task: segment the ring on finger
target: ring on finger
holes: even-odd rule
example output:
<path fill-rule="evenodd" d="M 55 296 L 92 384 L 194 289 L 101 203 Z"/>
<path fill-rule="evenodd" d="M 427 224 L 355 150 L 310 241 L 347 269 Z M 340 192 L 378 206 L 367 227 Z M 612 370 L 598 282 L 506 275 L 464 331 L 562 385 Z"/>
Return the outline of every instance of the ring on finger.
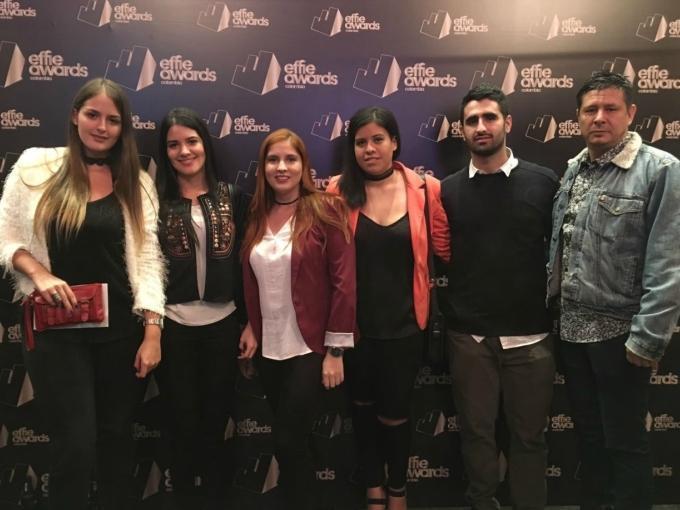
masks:
<path fill-rule="evenodd" d="M 55 302 L 60 303 L 62 300 L 61 296 L 56 292 L 55 292 L 51 294 L 51 296 Z"/>

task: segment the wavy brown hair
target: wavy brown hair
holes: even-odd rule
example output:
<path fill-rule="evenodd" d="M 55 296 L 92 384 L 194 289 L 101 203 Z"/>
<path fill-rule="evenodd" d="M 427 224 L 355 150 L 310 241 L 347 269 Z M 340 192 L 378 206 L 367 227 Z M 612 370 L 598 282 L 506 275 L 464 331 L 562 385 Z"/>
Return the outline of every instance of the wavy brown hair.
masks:
<path fill-rule="evenodd" d="M 52 230 L 48 227 L 53 221 L 57 235 L 61 238 L 68 239 L 76 234 L 84 222 L 87 203 L 89 199 L 89 181 L 87 169 L 83 157 L 84 149 L 71 115 L 81 109 L 87 100 L 102 93 L 112 100 L 121 118 L 121 129 L 120 136 L 110 152 L 114 194 L 130 217 L 133 236 L 139 247 L 144 239 L 144 222 L 142 209 L 141 186 L 139 179 L 140 166 L 131 118 L 131 110 L 125 94 L 120 86 L 106 78 L 97 78 L 86 82 L 75 95 L 69 116 L 67 149 L 64 161 L 60 169 L 45 182 L 45 189 L 37 206 L 34 221 L 34 230 L 38 236 L 44 232 L 47 239 Z"/>
<path fill-rule="evenodd" d="M 294 250 L 298 248 L 301 237 L 311 228 L 325 223 L 342 231 L 347 241 L 351 241 L 347 217 L 347 209 L 342 200 L 335 196 L 316 189 L 311 173 L 308 153 L 304 143 L 298 135 L 289 129 L 278 129 L 267 136 L 260 146 L 255 191 L 249 210 L 249 218 L 242 249 L 242 257 L 247 257 L 251 250 L 264 236 L 267 226 L 267 216 L 274 204 L 274 191 L 265 179 L 265 164 L 270 147 L 274 144 L 281 142 L 288 141 L 301 158 L 302 170 L 300 185 L 300 198 L 297 202 L 292 240 Z"/>

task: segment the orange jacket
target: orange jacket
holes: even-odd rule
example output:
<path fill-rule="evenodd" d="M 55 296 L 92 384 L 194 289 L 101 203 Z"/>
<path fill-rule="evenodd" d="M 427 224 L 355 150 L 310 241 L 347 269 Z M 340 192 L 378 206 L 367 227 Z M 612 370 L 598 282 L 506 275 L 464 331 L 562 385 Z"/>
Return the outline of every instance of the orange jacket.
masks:
<path fill-rule="evenodd" d="M 414 279 L 413 283 L 415 316 L 420 329 L 426 329 L 429 315 L 430 283 L 428 265 L 428 249 L 427 234 L 424 211 L 425 189 L 425 182 L 422 177 L 399 162 L 394 161 L 394 169 L 402 173 L 406 184 L 407 202 L 407 208 L 414 260 Z M 426 176 L 427 185 L 431 235 L 433 247 L 436 254 L 448 262 L 450 255 L 449 241 L 450 237 L 447 218 L 440 200 L 440 182 L 435 177 Z M 349 221 L 352 232 L 355 232 L 359 215 L 359 209 L 350 210 Z M 330 193 L 339 194 L 338 181 L 340 176 L 335 176 L 330 181 L 326 191 Z"/>

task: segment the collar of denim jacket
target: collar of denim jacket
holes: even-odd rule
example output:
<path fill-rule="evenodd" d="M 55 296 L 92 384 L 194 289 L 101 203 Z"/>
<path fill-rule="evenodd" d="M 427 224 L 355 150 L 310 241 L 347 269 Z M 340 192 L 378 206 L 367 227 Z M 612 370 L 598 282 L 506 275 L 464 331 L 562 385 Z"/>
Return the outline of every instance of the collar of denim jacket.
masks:
<path fill-rule="evenodd" d="M 629 140 L 624 147 L 611 161 L 614 164 L 620 168 L 626 170 L 631 168 L 642 145 L 642 140 L 638 133 L 628 131 Z M 577 155 L 569 160 L 568 161 L 569 164 L 575 163 L 579 163 L 589 156 L 587 147 Z"/>

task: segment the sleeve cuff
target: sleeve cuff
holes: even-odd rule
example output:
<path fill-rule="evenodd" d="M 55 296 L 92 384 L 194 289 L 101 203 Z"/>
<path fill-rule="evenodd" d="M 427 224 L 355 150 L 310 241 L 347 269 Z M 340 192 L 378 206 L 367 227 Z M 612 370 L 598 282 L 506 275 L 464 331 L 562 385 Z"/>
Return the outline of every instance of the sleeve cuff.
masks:
<path fill-rule="evenodd" d="M 337 347 L 350 348 L 354 347 L 354 337 L 353 333 L 348 333 L 330 332 L 328 331 L 325 333 L 324 346 L 329 347 Z"/>

